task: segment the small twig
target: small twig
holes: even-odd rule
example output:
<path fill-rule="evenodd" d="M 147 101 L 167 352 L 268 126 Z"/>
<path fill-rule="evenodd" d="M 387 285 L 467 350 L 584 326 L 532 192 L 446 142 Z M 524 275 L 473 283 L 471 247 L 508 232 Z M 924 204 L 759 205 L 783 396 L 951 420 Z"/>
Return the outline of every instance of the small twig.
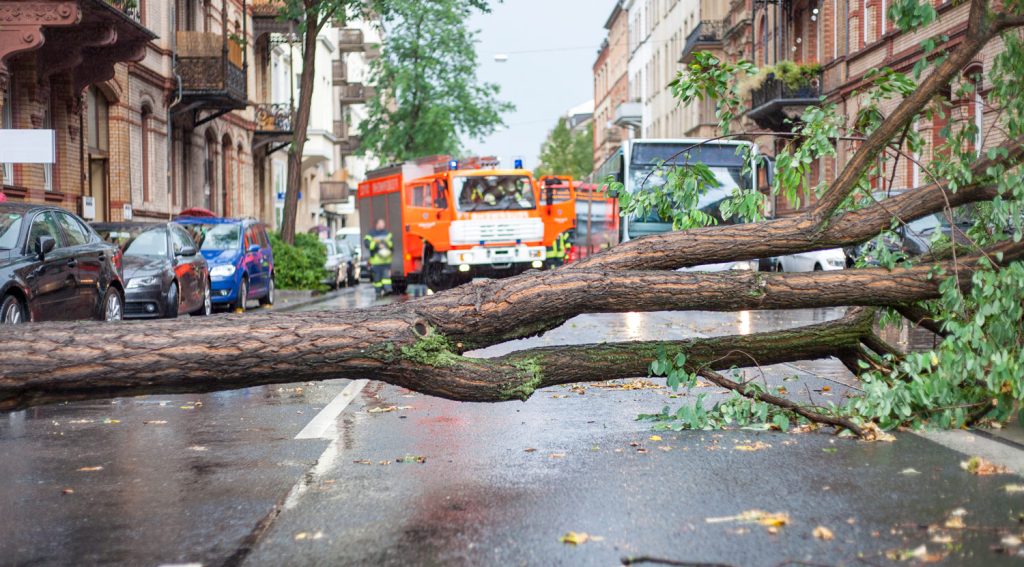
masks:
<path fill-rule="evenodd" d="M 933 314 L 921 307 L 916 305 L 900 305 L 893 308 L 913 324 L 928 330 L 943 338 L 950 335 L 935 318 Z"/>
<path fill-rule="evenodd" d="M 880 356 L 888 354 L 897 360 L 901 360 L 904 356 L 902 352 L 889 344 L 874 333 L 868 333 L 860 340 L 864 345 Z"/>
<path fill-rule="evenodd" d="M 637 557 L 625 557 L 621 558 L 621 564 L 626 565 L 653 564 L 666 565 L 678 567 L 733 567 L 727 564 L 699 562 L 682 561 L 646 556 L 639 556 Z"/>
<path fill-rule="evenodd" d="M 701 376 L 721 387 L 737 392 L 746 397 L 772 404 L 802 416 L 813 422 L 830 425 L 836 427 L 848 429 L 859 437 L 864 437 L 865 431 L 849 419 L 831 416 L 812 411 L 786 398 L 781 397 L 766 393 L 748 393 L 744 387 L 719 373 L 708 369 L 701 369 L 696 372 Z"/>

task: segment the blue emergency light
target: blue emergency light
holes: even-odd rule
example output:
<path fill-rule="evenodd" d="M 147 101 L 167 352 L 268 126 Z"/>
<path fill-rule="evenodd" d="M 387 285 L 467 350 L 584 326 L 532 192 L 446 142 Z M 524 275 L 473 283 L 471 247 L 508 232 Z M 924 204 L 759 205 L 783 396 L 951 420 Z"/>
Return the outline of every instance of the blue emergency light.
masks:
<path fill-rule="evenodd" d="M 449 166 L 450 170 L 458 170 L 459 163 L 458 160 L 452 160 L 449 162 Z"/>
<path fill-rule="evenodd" d="M 516 159 L 514 162 L 514 169 L 523 169 L 523 160 L 521 159 Z"/>

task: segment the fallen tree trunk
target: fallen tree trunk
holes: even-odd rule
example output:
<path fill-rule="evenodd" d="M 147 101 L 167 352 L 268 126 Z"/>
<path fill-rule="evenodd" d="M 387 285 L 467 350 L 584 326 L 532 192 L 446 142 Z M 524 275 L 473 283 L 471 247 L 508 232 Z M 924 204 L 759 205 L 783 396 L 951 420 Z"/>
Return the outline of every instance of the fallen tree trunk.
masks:
<path fill-rule="evenodd" d="M 205 392 L 300 381 L 369 377 L 430 395 L 462 401 L 489 402 L 524 400 L 539 388 L 568 383 L 645 376 L 659 349 L 687 353 L 689 361 L 715 369 L 784 362 L 825 358 L 840 350 L 855 348 L 871 329 L 872 313 L 856 309 L 839 320 L 795 329 L 739 336 L 539 348 L 516 352 L 499 358 L 476 359 L 459 356 L 450 342 L 423 320 L 366 310 L 353 313 L 341 324 L 336 313 L 293 314 L 285 321 L 272 315 L 234 316 L 204 321 L 186 338 L 167 331 L 178 327 L 173 322 L 132 325 L 76 324 L 38 326 L 32 341 L 18 342 L 0 377 L 0 410 L 7 411 L 41 404 L 124 396 Z"/>

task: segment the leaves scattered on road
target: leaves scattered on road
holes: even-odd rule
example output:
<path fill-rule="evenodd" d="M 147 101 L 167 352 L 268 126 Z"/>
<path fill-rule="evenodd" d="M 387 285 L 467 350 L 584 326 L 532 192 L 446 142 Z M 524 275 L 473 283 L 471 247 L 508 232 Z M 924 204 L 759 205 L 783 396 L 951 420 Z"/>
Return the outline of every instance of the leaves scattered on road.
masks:
<path fill-rule="evenodd" d="M 1004 486 L 1004 490 L 1009 494 L 1015 494 L 1019 493 L 1024 492 L 1024 485 L 1018 484 L 1009 484 Z"/>
<path fill-rule="evenodd" d="M 101 471 L 105 468 L 102 466 L 89 466 L 85 467 L 82 467 L 76 470 L 79 472 L 94 472 Z"/>
<path fill-rule="evenodd" d="M 817 526 L 812 532 L 813 537 L 817 539 L 825 541 L 829 541 L 834 539 L 834 535 L 832 531 L 828 528 L 824 526 Z"/>
<path fill-rule="evenodd" d="M 297 533 L 294 537 L 295 541 L 316 540 L 322 539 L 324 535 L 322 531 L 318 531 L 316 532 L 301 532 Z"/>
<path fill-rule="evenodd" d="M 169 423 L 165 420 L 146 420 L 142 422 L 145 425 L 163 425 Z"/>
<path fill-rule="evenodd" d="M 790 523 L 789 515 L 783 512 L 771 513 L 756 509 L 743 512 L 734 516 L 706 518 L 705 522 L 711 524 L 736 522 L 741 523 L 756 523 L 765 527 L 770 534 L 774 534 L 778 533 L 779 529 Z"/>
<path fill-rule="evenodd" d="M 104 424 L 117 424 L 121 423 L 121 421 L 116 419 L 106 418 L 103 421 Z"/>
<path fill-rule="evenodd" d="M 423 456 L 410 455 L 406 455 L 395 459 L 395 463 L 418 464 L 425 464 L 427 458 Z"/>
<path fill-rule="evenodd" d="M 744 452 L 753 452 L 771 448 L 772 445 L 758 441 L 752 444 L 748 442 L 744 444 L 738 444 L 733 447 L 734 450 Z"/>
<path fill-rule="evenodd" d="M 975 456 L 966 461 L 961 462 L 960 467 L 969 473 L 980 476 L 984 476 L 1006 474 L 1010 473 L 1007 467 L 993 463 L 983 458 Z"/>
<path fill-rule="evenodd" d="M 570 531 L 559 538 L 559 542 L 569 545 L 575 546 L 590 542 L 599 542 L 605 539 L 601 536 L 593 536 L 583 532 L 578 532 Z"/>
<path fill-rule="evenodd" d="M 658 389 L 664 389 L 665 387 L 654 382 L 648 379 L 636 379 L 623 383 L 617 382 L 595 383 L 589 384 L 589 386 L 609 390 L 621 390 L 626 391 L 635 390 Z"/>
<path fill-rule="evenodd" d="M 913 468 L 905 468 L 907 469 L 903 469 L 900 473 L 901 475 L 910 476 L 922 474 L 920 472 Z"/>

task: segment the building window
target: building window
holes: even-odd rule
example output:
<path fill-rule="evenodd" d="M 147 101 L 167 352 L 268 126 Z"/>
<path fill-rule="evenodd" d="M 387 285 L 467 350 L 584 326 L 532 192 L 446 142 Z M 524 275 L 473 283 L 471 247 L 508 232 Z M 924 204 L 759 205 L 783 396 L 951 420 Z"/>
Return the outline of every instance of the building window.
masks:
<path fill-rule="evenodd" d="M 7 90 L 3 93 L 2 106 L 2 114 L 0 114 L 0 129 L 9 129 L 13 128 L 13 115 L 12 102 L 13 80 L 9 81 Z M 12 163 L 2 163 L 2 185 L 13 185 L 14 173 L 14 168 Z"/>
<path fill-rule="evenodd" d="M 43 166 L 43 189 L 48 192 L 54 191 L 53 167 L 53 163 L 45 163 Z M 48 130 L 53 128 L 51 105 L 48 100 L 43 109 L 42 129 Z"/>
<path fill-rule="evenodd" d="M 972 67 L 966 74 L 971 87 L 970 99 L 968 109 L 968 114 L 973 123 L 975 130 L 973 144 L 975 153 L 980 156 L 983 148 L 984 136 L 983 128 L 984 124 L 984 100 L 982 92 L 982 69 L 979 67 Z"/>
<path fill-rule="evenodd" d="M 143 106 L 141 113 L 141 147 L 142 169 L 142 187 L 143 203 L 150 202 L 151 190 L 151 185 L 150 176 L 153 169 L 150 161 L 153 157 L 151 147 L 150 140 L 152 125 L 152 109 L 148 106 Z"/>

